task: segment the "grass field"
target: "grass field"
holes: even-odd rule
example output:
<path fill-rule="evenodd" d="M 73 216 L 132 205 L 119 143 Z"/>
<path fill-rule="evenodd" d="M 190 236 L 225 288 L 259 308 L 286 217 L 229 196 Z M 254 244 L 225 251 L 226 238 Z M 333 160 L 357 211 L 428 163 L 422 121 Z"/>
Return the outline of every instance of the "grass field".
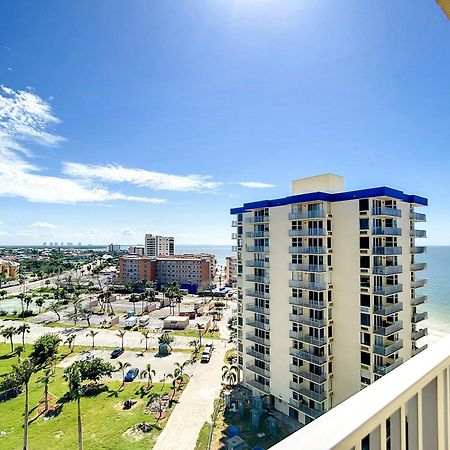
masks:
<path fill-rule="evenodd" d="M 119 382 L 106 382 L 108 390 L 91 397 L 82 396 L 81 402 L 84 448 L 88 450 L 111 449 L 147 449 L 152 448 L 169 415 L 158 423 L 152 414 L 144 413 L 146 398 L 142 396 L 141 388 L 145 383 L 129 383 L 121 390 Z M 66 400 L 67 385 L 63 378 L 63 369 L 56 369 L 56 376 L 48 387 L 52 398 L 51 405 L 57 406 L 59 410 L 58 414 L 48 419 L 38 413 L 42 411 L 43 386 L 35 383 L 41 374 L 34 374 L 30 382 L 30 410 L 29 449 L 68 449 L 77 448 L 77 425 L 76 402 Z M 17 398 L 0 403 L 0 432 L 7 433 L 0 438 L 0 449 L 17 449 L 22 447 L 24 394 L 20 394 Z M 17 363 L 17 355 L 11 355 L 9 345 L 0 344 L 0 375 L 10 371 L 12 365 Z M 126 433 L 132 426 L 143 422 L 150 423 L 153 429 L 148 433 Z M 167 384 L 155 383 L 151 391 L 160 394 L 169 392 L 171 386 Z M 122 409 L 123 400 L 135 399 L 138 403 L 130 410 L 126 411 Z M 27 353 L 31 350 L 31 346 L 27 345 Z M 62 348 L 62 352 L 66 352 L 67 348 Z"/>

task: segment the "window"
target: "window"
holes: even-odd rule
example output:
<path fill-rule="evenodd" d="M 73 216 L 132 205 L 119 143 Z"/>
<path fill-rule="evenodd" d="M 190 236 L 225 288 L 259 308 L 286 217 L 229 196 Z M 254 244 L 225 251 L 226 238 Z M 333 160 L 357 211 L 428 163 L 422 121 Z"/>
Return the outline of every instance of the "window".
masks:
<path fill-rule="evenodd" d="M 368 365 L 370 365 L 370 353 L 366 352 L 361 352 L 361 364 Z"/>
<path fill-rule="evenodd" d="M 370 334 L 365 332 L 361 332 L 361 344 L 369 346 L 370 344 Z"/>
<path fill-rule="evenodd" d="M 361 238 L 360 236 L 360 249 L 369 249 L 369 237 L 362 236 Z"/>
<path fill-rule="evenodd" d="M 361 325 L 364 326 L 370 326 L 370 315 L 368 314 L 361 313 L 360 317 Z"/>
<path fill-rule="evenodd" d="M 360 230 L 368 230 L 369 228 L 369 219 L 361 219 L 359 220 L 360 224 Z"/>
<path fill-rule="evenodd" d="M 360 305 L 366 307 L 370 307 L 370 295 L 366 294 L 361 294 L 360 297 Z"/>
<path fill-rule="evenodd" d="M 360 199 L 359 202 L 359 211 L 368 211 L 369 209 L 369 199 Z"/>
<path fill-rule="evenodd" d="M 370 268 L 370 257 L 368 256 L 360 256 L 360 268 Z"/>

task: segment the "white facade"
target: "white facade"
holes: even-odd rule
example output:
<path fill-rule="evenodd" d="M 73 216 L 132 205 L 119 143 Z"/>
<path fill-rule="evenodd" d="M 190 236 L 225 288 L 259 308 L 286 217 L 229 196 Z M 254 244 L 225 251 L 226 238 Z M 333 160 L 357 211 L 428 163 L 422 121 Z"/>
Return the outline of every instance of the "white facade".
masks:
<path fill-rule="evenodd" d="M 415 229 L 416 221 L 425 221 L 425 216 L 415 212 L 415 206 L 427 205 L 427 200 L 388 188 L 377 188 L 343 193 L 343 178 L 329 174 L 293 182 L 294 195 L 281 199 L 250 203 L 231 211 L 236 214 L 238 271 L 238 361 L 243 373 L 243 382 L 256 393 L 265 394 L 273 407 L 296 418 L 304 424 L 309 422 L 379 378 L 425 348 L 417 345 L 417 340 L 428 332 L 418 326 L 426 316 L 426 312 L 419 312 L 416 307 L 427 300 L 419 288 L 426 284 L 420 272 L 426 266 L 416 260 L 416 255 L 424 252 L 426 248 L 416 246 L 416 238 L 426 236 L 424 231 Z"/>
<path fill-rule="evenodd" d="M 174 255 L 174 238 L 172 237 L 161 236 L 149 234 L 145 234 L 145 256 L 170 256 Z"/>

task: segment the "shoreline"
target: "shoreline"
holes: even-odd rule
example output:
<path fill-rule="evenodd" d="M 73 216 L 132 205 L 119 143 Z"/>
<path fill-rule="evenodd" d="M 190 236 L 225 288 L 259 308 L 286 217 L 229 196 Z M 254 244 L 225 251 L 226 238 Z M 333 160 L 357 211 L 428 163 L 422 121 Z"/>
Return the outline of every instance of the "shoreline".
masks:
<path fill-rule="evenodd" d="M 423 337 L 421 340 L 424 344 L 432 345 L 446 336 L 450 334 L 450 325 L 434 321 L 433 319 L 428 318 L 422 322 L 422 328 L 428 328 L 428 335 Z"/>

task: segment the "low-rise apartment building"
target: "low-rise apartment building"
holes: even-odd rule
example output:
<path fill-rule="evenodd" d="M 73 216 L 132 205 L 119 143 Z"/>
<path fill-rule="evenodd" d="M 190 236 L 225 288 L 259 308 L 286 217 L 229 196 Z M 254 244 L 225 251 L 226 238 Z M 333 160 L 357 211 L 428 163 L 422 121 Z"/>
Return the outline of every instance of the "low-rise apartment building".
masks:
<path fill-rule="evenodd" d="M 0 273 L 4 275 L 4 277 L 13 279 L 17 279 L 19 276 L 19 272 L 20 264 L 17 262 L 10 260 L 4 259 L 0 259 Z"/>
<path fill-rule="evenodd" d="M 237 266 L 238 264 L 237 257 L 233 256 L 227 256 L 226 258 L 225 275 L 225 283 L 234 287 L 237 281 Z"/>

